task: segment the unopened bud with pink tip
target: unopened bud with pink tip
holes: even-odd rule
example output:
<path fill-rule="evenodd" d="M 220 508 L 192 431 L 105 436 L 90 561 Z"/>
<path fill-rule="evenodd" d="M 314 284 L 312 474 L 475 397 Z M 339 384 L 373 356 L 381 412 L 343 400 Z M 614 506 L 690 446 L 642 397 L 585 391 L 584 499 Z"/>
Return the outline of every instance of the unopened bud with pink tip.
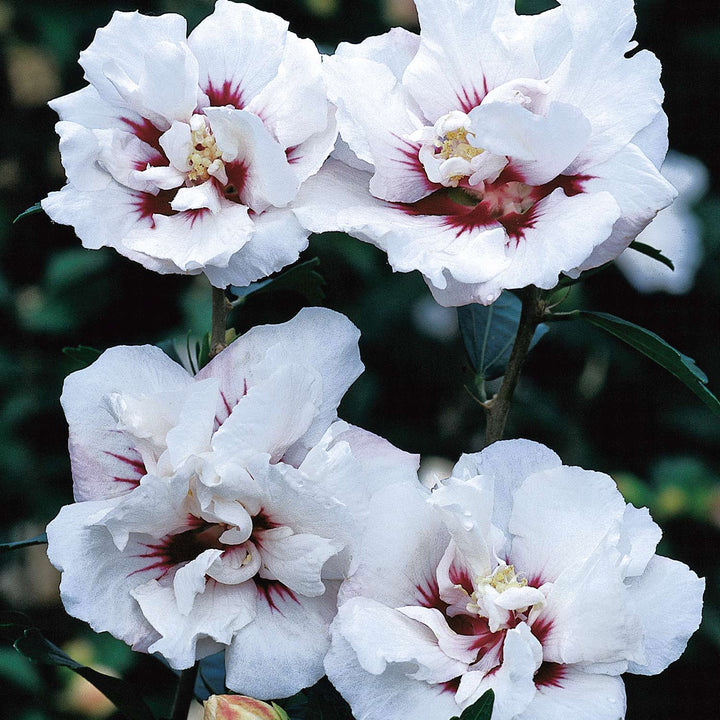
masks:
<path fill-rule="evenodd" d="M 287 713 L 275 703 L 267 703 L 247 696 L 237 695 L 212 695 L 204 704 L 204 713 L 203 720 L 289 720 Z"/>

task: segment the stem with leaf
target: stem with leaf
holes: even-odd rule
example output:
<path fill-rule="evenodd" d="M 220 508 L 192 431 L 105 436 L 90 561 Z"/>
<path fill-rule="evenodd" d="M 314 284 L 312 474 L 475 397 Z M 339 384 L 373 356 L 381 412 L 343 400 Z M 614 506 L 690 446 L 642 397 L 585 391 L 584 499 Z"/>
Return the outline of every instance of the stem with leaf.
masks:
<path fill-rule="evenodd" d="M 188 669 L 181 671 L 178 681 L 172 711 L 171 720 L 187 720 L 188 715 L 191 703 L 194 697 L 194 689 L 198 671 L 199 665 L 196 661 L 194 666 Z"/>
<path fill-rule="evenodd" d="M 546 308 L 540 292 L 535 286 L 529 286 L 523 290 L 521 315 L 515 340 L 499 391 L 492 399 L 483 404 L 487 411 L 487 419 L 485 439 L 485 447 L 502 439 L 513 395 L 526 357 L 536 330 L 543 317 Z"/>
<path fill-rule="evenodd" d="M 210 358 L 214 357 L 226 347 L 226 328 L 227 316 L 231 306 L 226 298 L 224 289 L 212 287 L 212 317 L 210 347 Z"/>

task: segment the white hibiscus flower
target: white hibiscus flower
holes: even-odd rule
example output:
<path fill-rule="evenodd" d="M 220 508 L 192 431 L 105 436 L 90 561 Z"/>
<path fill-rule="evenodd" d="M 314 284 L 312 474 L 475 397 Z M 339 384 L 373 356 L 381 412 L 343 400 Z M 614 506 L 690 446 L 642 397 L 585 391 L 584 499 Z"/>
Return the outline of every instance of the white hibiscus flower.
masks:
<path fill-rule="evenodd" d="M 678 191 L 678 197 L 670 207 L 662 211 L 636 239 L 659 250 L 674 263 L 674 270 L 632 249 L 623 252 L 617 259 L 617 265 L 631 284 L 640 292 L 647 293 L 662 291 L 673 294 L 683 294 L 690 291 L 703 256 L 702 231 L 692 206 L 699 201 L 706 192 L 709 184 L 708 170 L 700 160 L 671 150 L 667 156 L 661 170 L 663 175 Z"/>
<path fill-rule="evenodd" d="M 356 556 L 355 571 L 341 588 L 339 612 L 332 628 L 333 642 L 326 660 L 327 675 L 351 705 L 357 720 L 443 720 L 459 714 L 491 688 L 496 696 L 492 720 L 618 720 L 625 716 L 625 695 L 620 673 L 656 674 L 679 656 L 700 621 L 704 582 L 681 563 L 653 554 L 661 533 L 646 510 L 626 505 L 610 476 L 563 465 L 556 455 L 540 444 L 517 440 L 496 443 L 479 454 L 462 456 L 451 477 L 429 494 L 408 486 L 384 488 L 373 497 L 367 534 Z"/>
<path fill-rule="evenodd" d="M 218 0 L 214 13 L 200 23 L 186 40 L 186 19 L 174 14 L 151 17 L 117 11 L 79 58 L 90 86 L 49 103 L 62 119 L 56 126 L 68 184 L 42 201 L 42 207 L 53 220 L 73 226 L 86 248 L 109 247 L 159 273 L 206 274 L 213 286 L 246 285 L 295 261 L 307 244 L 308 234 L 288 208 L 303 182 L 318 170 L 334 145 L 336 130 L 333 112 L 326 99 L 319 54 L 312 41 L 296 37 L 281 18 L 229 0 Z"/>
<path fill-rule="evenodd" d="M 416 0 L 421 28 L 420 36 L 398 29 L 355 45 L 343 44 L 324 64 L 330 99 L 336 104 L 342 143 L 325 169 L 304 186 L 295 208 L 299 218 L 314 231 L 340 229 L 384 249 L 395 271 L 420 270 L 439 304 L 492 303 L 504 288 L 519 288 L 532 284 L 545 289 L 554 287 L 560 273 L 574 275 L 615 258 L 676 193 L 657 171 L 667 150 L 667 120 L 661 108 L 660 63 L 646 50 L 626 56 L 636 46 L 631 40 L 636 24 L 632 0 L 560 0 L 560 7 L 534 16 L 517 16 L 514 0 Z"/>
<path fill-rule="evenodd" d="M 376 488 L 395 481 L 417 482 L 417 457 L 401 452 L 381 438 L 337 420 L 336 409 L 343 394 L 361 371 L 356 328 L 340 314 L 314 307 L 282 325 L 256 327 L 226 348 L 194 378 L 155 347 L 117 347 L 106 351 L 92 366 L 68 376 L 61 399 L 70 428 L 70 451 L 76 503 L 65 507 L 48 528 L 48 555 L 62 573 L 61 596 L 67 611 L 100 631 L 108 631 L 140 651 L 161 653 L 174 668 L 188 668 L 199 658 L 226 648 L 227 686 L 259 698 L 286 697 L 317 681 L 323 675 L 323 658 L 329 643 L 328 627 L 336 611 L 336 595 L 354 541 L 366 517 L 368 498 Z"/>

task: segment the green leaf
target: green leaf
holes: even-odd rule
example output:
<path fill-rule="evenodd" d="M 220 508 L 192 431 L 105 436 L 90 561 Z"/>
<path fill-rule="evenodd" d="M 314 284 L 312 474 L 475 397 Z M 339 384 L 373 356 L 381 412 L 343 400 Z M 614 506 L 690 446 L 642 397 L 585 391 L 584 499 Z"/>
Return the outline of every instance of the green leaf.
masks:
<path fill-rule="evenodd" d="M 64 347 L 62 350 L 63 353 L 77 363 L 78 367 L 77 369 L 83 369 L 91 365 L 101 355 L 101 351 L 88 346 L 79 345 L 75 347 Z"/>
<path fill-rule="evenodd" d="M 491 305 L 487 306 L 476 304 L 458 307 L 458 318 L 461 334 L 473 368 L 483 380 L 492 380 L 503 375 L 509 359 L 519 325 L 522 304 L 519 298 L 509 292 L 505 292 Z M 547 325 L 540 325 L 536 331 L 531 344 L 531 350 L 548 330 Z"/>
<path fill-rule="evenodd" d="M 196 354 L 198 371 L 204 367 L 210 360 L 210 343 L 211 335 L 208 331 L 202 338 L 201 343 L 196 343 Z"/>
<path fill-rule="evenodd" d="M 320 265 L 320 259 L 316 257 L 295 266 L 275 277 L 254 283 L 246 287 L 239 287 L 231 286 L 230 290 L 238 299 L 234 302 L 233 306 L 241 305 L 248 296 L 264 292 L 293 291 L 302 295 L 310 303 L 317 306 L 325 297 L 324 288 L 325 280 L 315 269 Z"/>
<path fill-rule="evenodd" d="M 494 691 L 491 689 L 485 692 L 474 704 L 464 710 L 459 718 L 456 716 L 450 720 L 490 720 L 492 713 L 494 701 Z"/>
<path fill-rule="evenodd" d="M 30 539 L 19 541 L 0 544 L 0 552 L 8 551 L 41 544 L 47 544 L 47 537 L 45 533 L 42 534 Z"/>
<path fill-rule="evenodd" d="M 37 628 L 27 628 L 14 644 L 15 649 L 31 661 L 46 664 L 65 667 L 70 669 L 86 679 L 114 703 L 120 712 L 129 720 L 154 720 L 153 714 L 138 694 L 137 689 L 120 679 L 98 672 L 75 661 L 43 636 Z"/>
<path fill-rule="evenodd" d="M 576 311 L 578 317 L 618 338 L 656 362 L 680 380 L 693 392 L 716 414 L 720 414 L 720 401 L 706 386 L 708 379 L 704 372 L 697 367 L 693 359 L 681 353 L 653 332 L 617 317 L 605 313 L 586 311 Z"/>
<path fill-rule="evenodd" d="M 204 701 L 211 695 L 215 694 L 217 695 L 226 693 L 225 678 L 225 651 L 208 656 L 199 662 L 198 674 L 195 686 L 194 693 L 197 699 Z"/>
<path fill-rule="evenodd" d="M 630 244 L 630 248 L 662 263 L 674 271 L 675 268 L 673 262 L 668 258 L 659 250 L 651 246 L 636 240 Z"/>
<path fill-rule="evenodd" d="M 13 225 L 19 221 L 27 216 L 41 212 L 42 208 L 40 202 L 38 202 L 33 205 L 22 212 L 13 220 Z"/>

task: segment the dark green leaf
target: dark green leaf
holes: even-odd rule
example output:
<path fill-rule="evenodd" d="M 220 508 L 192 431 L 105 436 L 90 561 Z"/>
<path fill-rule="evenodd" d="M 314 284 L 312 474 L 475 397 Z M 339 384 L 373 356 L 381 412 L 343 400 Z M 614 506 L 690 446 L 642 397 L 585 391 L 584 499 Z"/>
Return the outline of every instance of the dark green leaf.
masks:
<path fill-rule="evenodd" d="M 195 686 L 194 693 L 197 699 L 203 701 L 213 694 L 223 694 L 226 692 L 225 685 L 225 652 L 220 652 L 202 659 L 199 664 L 198 675 Z"/>
<path fill-rule="evenodd" d="M 663 367 L 680 380 L 693 392 L 716 414 L 720 414 L 720 401 L 706 386 L 708 378 L 696 365 L 693 359 L 681 353 L 653 332 L 617 317 L 605 313 L 586 311 L 577 311 L 577 316 L 622 340 Z"/>
<path fill-rule="evenodd" d="M 198 371 L 204 367 L 210 361 L 210 333 L 206 333 L 203 337 L 201 343 L 196 343 L 196 352 Z"/>
<path fill-rule="evenodd" d="M 315 305 L 321 302 L 325 297 L 324 289 L 325 279 L 315 270 L 319 265 L 321 261 L 316 257 L 295 266 L 275 277 L 251 284 L 246 287 L 239 287 L 231 286 L 230 291 L 239 299 L 232 304 L 241 304 L 250 295 L 264 292 L 293 291 L 299 293 L 310 303 Z"/>
<path fill-rule="evenodd" d="M 476 304 L 458 307 L 458 316 L 460 331 L 473 368 L 484 380 L 491 380 L 500 377 L 504 372 L 508 362 L 519 324 L 522 305 L 520 299 L 508 292 L 504 292 L 492 305 L 486 306 Z M 531 344 L 531 349 L 547 331 L 547 325 L 540 325 L 536 331 Z"/>
<path fill-rule="evenodd" d="M 0 613 L 0 639 L 8 642 L 13 643 L 23 634 L 26 629 L 32 626 L 32 622 L 29 617 L 22 613 L 14 611 L 5 611 Z"/>
<path fill-rule="evenodd" d="M 67 667 L 83 677 L 96 687 L 114 703 L 123 715 L 131 720 L 153 720 L 153 716 L 149 709 L 138 695 L 136 689 L 119 679 L 98 672 L 75 661 L 67 655 L 59 648 L 44 638 L 36 627 L 25 628 L 14 644 L 16 650 L 33 662 Z"/>
<path fill-rule="evenodd" d="M 36 545 L 45 544 L 47 543 L 47 537 L 45 533 L 42 534 L 30 539 L 0 544 L 0 552 L 2 552 Z"/>
<path fill-rule="evenodd" d="M 494 691 L 491 689 L 485 692 L 474 704 L 464 710 L 459 718 L 456 716 L 450 720 L 490 720 L 492 713 L 494 701 Z"/>
<path fill-rule="evenodd" d="M 14 643 L 16 650 L 33 662 L 65 667 L 69 668 L 86 679 L 112 701 L 123 715 L 130 720 L 154 720 L 154 716 L 139 695 L 136 689 L 122 680 L 98 672 L 75 661 L 67 655 L 59 648 L 44 638 L 37 628 L 28 628 Z"/>
<path fill-rule="evenodd" d="M 16 223 L 27 216 L 43 211 L 40 202 L 38 202 L 33 205 L 21 213 L 13 220 L 13 224 Z"/>
<path fill-rule="evenodd" d="M 62 352 L 76 362 L 78 369 L 83 369 L 91 365 L 101 355 L 101 351 L 88 346 L 81 345 L 74 347 L 64 347 Z"/>
<path fill-rule="evenodd" d="M 630 244 L 630 248 L 660 262 L 673 270 L 675 269 L 672 261 L 668 258 L 659 250 L 651 246 L 636 240 Z"/>

